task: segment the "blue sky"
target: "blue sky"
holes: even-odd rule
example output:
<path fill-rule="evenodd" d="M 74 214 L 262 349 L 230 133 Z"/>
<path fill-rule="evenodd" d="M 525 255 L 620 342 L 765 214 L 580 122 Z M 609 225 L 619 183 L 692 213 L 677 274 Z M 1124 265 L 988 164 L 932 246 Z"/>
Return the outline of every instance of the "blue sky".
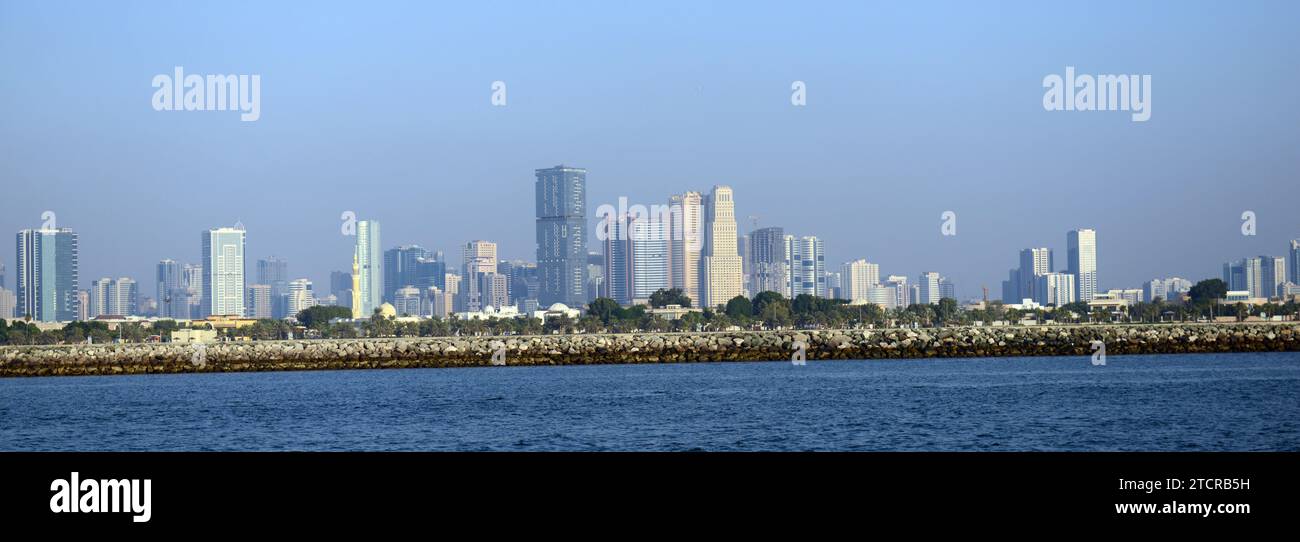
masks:
<path fill-rule="evenodd" d="M 534 259 L 533 170 L 562 163 L 589 168 L 589 209 L 625 196 L 635 203 L 659 203 L 675 192 L 728 184 L 735 189 L 740 226 L 783 226 L 788 233 L 824 237 L 829 264 L 865 257 L 887 274 L 944 273 L 967 298 L 987 284 L 993 297 L 1021 247 L 1050 246 L 1063 267 L 1067 229 L 1097 228 L 1101 287 L 1137 287 L 1153 276 L 1212 277 L 1226 259 L 1284 252 L 1286 240 L 1300 237 L 1300 138 L 1298 4 L 1291 2 L 1093 2 L 1085 5 L 1032 2 L 753 3 L 749 2 L 495 2 L 491 3 L 5 2 L 0 3 L 0 99 L 7 105 L 0 131 L 0 260 L 13 267 L 13 232 L 38 225 L 45 209 L 81 234 L 82 283 L 100 276 L 133 276 L 151 296 L 153 265 L 162 257 L 197 263 L 201 230 L 242 221 L 248 229 L 248 258 L 288 258 L 291 276 L 312 278 L 326 292 L 329 271 L 350 266 L 351 239 L 339 235 L 339 215 L 346 210 L 383 222 L 384 245 L 418 243 L 458 259 L 465 240 L 497 240 L 503 257 Z M 1151 74 L 1152 119 L 1133 123 L 1126 112 L 1050 112 L 1042 109 L 1043 77 L 1070 66 L 1088 74 Z M 195 74 L 260 74 L 261 120 L 241 123 L 236 112 L 154 112 L 150 80 L 178 65 Z M 940 236 L 940 214 L 950 209 L 958 215 L 958 236 Z M 490 105 L 491 82 L 507 82 L 508 106 Z M 1242 211 L 1258 214 L 1258 236 L 1240 235 Z M 807 82 L 807 107 L 790 105 L 790 84 Z"/>

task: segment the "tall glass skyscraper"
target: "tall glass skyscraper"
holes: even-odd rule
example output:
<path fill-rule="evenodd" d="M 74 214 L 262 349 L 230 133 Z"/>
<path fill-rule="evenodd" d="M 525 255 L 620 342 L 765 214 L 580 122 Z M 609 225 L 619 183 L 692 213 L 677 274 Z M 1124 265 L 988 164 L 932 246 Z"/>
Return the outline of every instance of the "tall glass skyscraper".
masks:
<path fill-rule="evenodd" d="M 1287 264 L 1288 274 L 1290 283 L 1300 284 L 1300 239 L 1289 241 L 1289 250 Z"/>
<path fill-rule="evenodd" d="M 157 265 L 155 284 L 159 316 L 165 318 L 179 318 L 188 319 L 191 315 L 186 312 L 178 315 L 172 299 L 173 295 L 183 295 L 180 263 L 170 259 L 163 259 Z"/>
<path fill-rule="evenodd" d="M 783 227 L 768 227 L 752 231 L 749 235 L 749 251 L 751 286 L 755 295 L 765 291 L 775 292 L 791 298 L 790 268 L 785 245 L 786 241 Z"/>
<path fill-rule="evenodd" d="M 586 243 L 587 221 L 585 213 L 586 203 L 586 170 L 561 165 L 551 168 L 535 170 L 536 229 L 537 257 L 540 278 L 539 301 L 543 308 L 558 302 L 574 308 L 581 308 L 586 304 L 587 260 Z"/>
<path fill-rule="evenodd" d="M 49 322 L 74 320 L 78 317 L 80 306 L 78 291 L 78 236 L 70 228 L 23 230 L 17 234 L 16 252 L 17 272 L 16 282 L 17 298 L 16 317 L 30 316 L 34 320 Z"/>
<path fill-rule="evenodd" d="M 359 314 L 364 318 L 368 318 L 383 304 L 384 284 L 384 270 L 379 221 L 366 220 L 357 222 L 355 253 L 359 276 L 360 306 Z M 354 306 L 354 314 L 358 312 Z"/>
<path fill-rule="evenodd" d="M 218 228 L 205 231 L 202 235 L 203 292 L 200 312 L 202 316 L 220 315 L 241 317 L 245 315 L 245 230 L 241 224 L 231 228 Z"/>
<path fill-rule="evenodd" d="M 818 297 L 827 297 L 827 288 L 824 261 L 824 250 L 823 243 L 817 236 L 806 236 L 797 238 L 790 238 L 789 254 L 790 258 L 790 290 L 792 296 L 806 294 Z"/>
<path fill-rule="evenodd" d="M 384 251 L 384 301 L 396 304 L 396 290 L 410 286 L 421 290 L 438 284 L 434 283 L 421 282 L 419 274 L 421 260 L 431 260 L 433 256 L 432 252 L 418 245 L 404 245 Z"/>
<path fill-rule="evenodd" d="M 1096 231 L 1091 229 L 1079 229 L 1068 232 L 1067 241 L 1068 273 L 1075 275 L 1075 283 L 1076 293 L 1075 300 L 1085 302 L 1091 301 L 1098 290 L 1096 243 Z"/>
<path fill-rule="evenodd" d="M 289 282 L 287 268 L 287 261 L 273 256 L 267 259 L 258 260 L 256 266 L 256 284 L 270 285 L 270 301 L 271 313 L 269 317 L 279 319 L 290 315 L 288 308 L 288 286 Z"/>

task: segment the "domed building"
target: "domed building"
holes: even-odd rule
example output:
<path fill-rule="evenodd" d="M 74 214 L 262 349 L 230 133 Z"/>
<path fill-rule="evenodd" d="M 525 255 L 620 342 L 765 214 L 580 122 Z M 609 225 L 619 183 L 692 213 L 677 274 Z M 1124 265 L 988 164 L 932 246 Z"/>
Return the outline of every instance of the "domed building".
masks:
<path fill-rule="evenodd" d="M 534 311 L 533 316 L 544 322 L 551 318 L 558 318 L 562 316 L 566 316 L 575 320 L 581 316 L 581 312 L 577 309 L 573 309 L 562 303 L 557 302 L 553 304 L 545 310 Z"/>

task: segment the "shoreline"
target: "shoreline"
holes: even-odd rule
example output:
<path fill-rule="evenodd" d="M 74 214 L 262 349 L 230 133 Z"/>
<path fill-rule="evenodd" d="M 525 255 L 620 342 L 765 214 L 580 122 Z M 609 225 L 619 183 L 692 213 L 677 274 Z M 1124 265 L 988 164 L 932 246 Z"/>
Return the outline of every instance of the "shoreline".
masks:
<path fill-rule="evenodd" d="M 568 335 L 331 339 L 209 343 L 204 345 L 171 343 L 21 346 L 0 346 L 0 377 L 75 376 L 99 375 L 466 367 L 502 365 L 522 366 L 790 360 L 797 342 L 806 343 L 806 360 L 962 358 L 1093 355 L 1092 341 L 1102 341 L 1106 355 L 1300 351 L 1300 322 L 1265 323 L 1201 323 L 923 328 L 913 329 L 801 330 Z"/>

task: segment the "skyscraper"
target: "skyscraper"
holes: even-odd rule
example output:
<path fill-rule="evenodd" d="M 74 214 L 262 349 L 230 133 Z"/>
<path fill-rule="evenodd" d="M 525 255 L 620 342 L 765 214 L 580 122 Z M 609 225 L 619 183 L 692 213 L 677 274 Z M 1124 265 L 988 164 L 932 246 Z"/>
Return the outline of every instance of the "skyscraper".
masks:
<path fill-rule="evenodd" d="M 352 286 L 351 277 L 351 273 L 343 271 L 332 271 L 330 275 L 330 295 L 334 296 L 338 299 L 341 306 L 351 307 L 351 290 Z"/>
<path fill-rule="evenodd" d="M 937 304 L 940 300 L 942 296 L 940 290 L 940 274 L 936 272 L 925 272 L 919 275 L 919 297 L 917 302 L 921 304 Z"/>
<path fill-rule="evenodd" d="M 669 258 L 671 287 L 681 289 L 684 295 L 692 300 L 693 304 L 697 305 L 701 302 L 700 291 L 701 256 L 704 244 L 702 197 L 701 193 L 692 191 L 670 197 L 670 243 L 671 247 Z"/>
<path fill-rule="evenodd" d="M 879 284 L 879 268 L 878 264 L 869 263 L 865 258 L 844 263 L 841 270 L 843 285 L 842 297 L 856 303 L 868 302 L 869 298 L 869 289 Z"/>
<path fill-rule="evenodd" d="M 287 302 L 288 282 L 287 261 L 273 256 L 266 259 L 258 260 L 256 267 L 256 283 L 270 286 L 271 314 L 266 318 L 285 318 L 288 314 Z"/>
<path fill-rule="evenodd" d="M 1092 229 L 1078 229 L 1067 232 L 1067 273 L 1075 275 L 1075 300 L 1085 302 L 1091 301 L 1098 291 L 1096 231 Z"/>
<path fill-rule="evenodd" d="M 433 283 L 421 284 L 418 277 L 419 265 L 420 260 L 432 260 L 432 252 L 418 245 L 404 245 L 384 251 L 384 271 L 385 277 L 384 284 L 385 288 L 384 299 L 396 305 L 396 290 L 409 286 L 419 289 L 434 285 Z"/>
<path fill-rule="evenodd" d="M 300 278 L 288 282 L 287 287 L 287 310 L 290 315 L 296 315 L 303 310 L 315 306 L 316 302 L 313 291 L 313 285 L 311 281 L 304 278 Z"/>
<path fill-rule="evenodd" d="M 704 202 L 704 249 L 702 260 L 703 307 L 715 307 L 727 303 L 730 299 L 743 294 L 742 260 L 737 249 L 737 229 L 735 221 L 733 191 L 729 186 L 715 186 Z"/>
<path fill-rule="evenodd" d="M 1265 260 L 1272 258 L 1264 257 L 1255 257 L 1251 258 L 1245 258 L 1236 262 L 1228 262 L 1224 264 L 1224 274 L 1223 279 L 1229 290 L 1242 291 L 1247 291 L 1251 297 L 1269 297 L 1268 289 L 1265 285 L 1266 277 Z"/>
<path fill-rule="evenodd" d="M 1289 242 L 1288 272 L 1289 282 L 1296 284 L 1300 284 L 1300 238 Z"/>
<path fill-rule="evenodd" d="M 7 319 L 11 319 L 15 317 L 14 313 L 17 306 L 17 298 L 14 292 L 0 286 L 0 318 Z"/>
<path fill-rule="evenodd" d="M 463 248 L 463 254 L 462 275 L 464 284 L 460 292 L 459 310 L 466 312 L 477 312 L 488 306 L 483 296 L 485 283 L 483 276 L 496 273 L 498 264 L 496 243 L 482 240 L 475 240 L 467 243 Z"/>
<path fill-rule="evenodd" d="M 357 222 L 355 255 L 358 268 L 358 289 L 360 304 L 354 308 L 354 314 L 359 312 L 362 318 L 368 318 L 383 304 L 384 286 L 384 265 L 381 247 L 381 230 L 379 222 L 370 219 Z"/>
<path fill-rule="evenodd" d="M 245 313 L 245 249 L 246 233 L 242 225 L 229 228 L 218 228 L 205 231 L 201 236 L 203 276 L 202 281 L 203 294 L 200 313 L 204 316 L 219 315 L 242 317 Z"/>
<path fill-rule="evenodd" d="M 796 238 L 790 238 L 790 245 L 789 252 L 790 256 L 791 296 L 806 294 L 818 297 L 828 297 L 824 261 L 823 242 L 817 236 L 805 236 Z"/>
<path fill-rule="evenodd" d="M 360 271 L 358 251 L 354 250 L 354 256 L 352 266 L 350 294 L 351 292 L 351 299 L 349 303 L 353 320 L 359 320 L 365 318 L 366 314 L 363 309 L 364 304 L 360 284 Z"/>
<path fill-rule="evenodd" d="M 1077 290 L 1074 282 L 1075 276 L 1069 273 L 1049 272 L 1036 277 L 1037 284 L 1035 291 L 1038 296 L 1033 300 L 1041 305 L 1060 307 L 1075 301 L 1074 296 Z"/>
<path fill-rule="evenodd" d="M 246 316 L 251 318 L 264 319 L 272 318 L 272 289 L 270 285 L 266 284 L 249 284 L 247 287 L 246 302 Z"/>
<path fill-rule="evenodd" d="M 886 279 L 886 283 L 894 292 L 893 307 L 899 307 L 904 308 L 908 306 L 911 300 L 910 291 L 906 276 L 898 275 L 891 275 Z"/>
<path fill-rule="evenodd" d="M 941 298 L 956 299 L 955 286 L 947 277 L 942 277 L 941 275 L 939 282 L 939 289 Z"/>
<path fill-rule="evenodd" d="M 648 299 L 655 291 L 668 288 L 670 283 L 669 266 L 670 261 L 668 235 L 668 224 L 655 217 L 647 218 L 643 217 L 635 220 L 629 225 L 629 238 L 631 245 L 633 299 Z"/>
<path fill-rule="evenodd" d="M 785 234 L 782 227 L 768 227 L 755 230 L 749 235 L 750 282 L 755 295 L 764 291 L 770 291 L 779 293 L 786 297 L 791 297 L 789 271 L 789 261 L 787 257 Z"/>
<path fill-rule="evenodd" d="M 189 319 L 190 315 L 188 309 L 182 314 L 176 314 L 177 307 L 172 301 L 173 295 L 185 295 L 183 290 L 182 283 L 181 267 L 176 261 L 169 259 L 163 259 L 156 266 L 155 287 L 159 316 L 165 318 L 180 318 Z"/>
<path fill-rule="evenodd" d="M 614 218 L 609 221 L 607 234 L 604 243 L 604 256 L 603 265 L 605 296 L 623 305 L 630 304 L 633 296 L 633 279 L 631 241 L 627 233 L 627 218 L 625 214 Z"/>
<path fill-rule="evenodd" d="M 544 307 L 558 302 L 573 307 L 583 307 L 586 302 L 586 232 L 586 169 L 559 166 L 536 170 L 535 190 L 537 259 L 540 277 L 539 302 Z"/>
<path fill-rule="evenodd" d="M 1014 302 L 1018 303 L 1024 299 L 1035 299 L 1039 297 L 1037 291 L 1038 277 L 1054 270 L 1054 260 L 1052 251 L 1047 248 L 1028 248 L 1020 251 L 1019 266 L 1016 276 L 1020 282 L 1017 289 L 1019 299 Z"/>
<path fill-rule="evenodd" d="M 71 321 L 78 318 L 80 311 L 78 288 L 78 235 L 69 228 L 22 230 L 17 235 L 16 252 L 17 272 L 16 287 L 18 302 L 16 317 L 29 316 L 36 321 Z"/>
<path fill-rule="evenodd" d="M 421 315 L 423 302 L 421 295 L 421 291 L 413 286 L 405 286 L 395 290 L 391 301 L 397 315 L 402 316 Z"/>
<path fill-rule="evenodd" d="M 1260 256 L 1260 288 L 1259 297 L 1269 298 L 1284 295 L 1279 293 L 1287 280 L 1287 274 L 1286 257 Z"/>

